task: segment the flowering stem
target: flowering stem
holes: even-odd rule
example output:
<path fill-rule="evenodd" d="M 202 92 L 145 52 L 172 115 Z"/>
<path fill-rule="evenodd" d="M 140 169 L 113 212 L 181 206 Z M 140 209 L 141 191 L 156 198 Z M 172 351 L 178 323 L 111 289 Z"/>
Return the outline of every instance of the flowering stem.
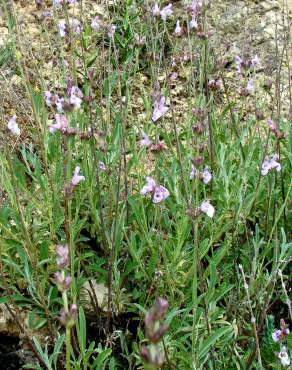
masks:
<path fill-rule="evenodd" d="M 212 120 L 210 110 L 209 106 L 208 108 L 210 97 L 208 85 L 208 55 L 209 49 L 208 42 L 206 39 L 204 46 L 204 69 L 205 89 L 205 100 L 206 98 L 205 104 L 207 108 L 207 112 L 208 132 L 209 147 L 210 159 L 210 165 L 211 173 L 213 173 L 214 152 L 214 144 L 213 135 Z M 212 181 L 211 183 L 211 192 L 212 190 Z"/>

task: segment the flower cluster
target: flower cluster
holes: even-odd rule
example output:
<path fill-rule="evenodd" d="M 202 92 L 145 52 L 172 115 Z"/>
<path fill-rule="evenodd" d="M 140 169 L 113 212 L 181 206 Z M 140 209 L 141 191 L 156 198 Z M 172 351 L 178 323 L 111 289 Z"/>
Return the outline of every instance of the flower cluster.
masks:
<path fill-rule="evenodd" d="M 198 29 L 199 23 L 198 24 L 198 19 L 201 14 L 202 8 L 202 1 L 200 0 L 193 0 L 190 6 L 189 5 L 189 9 L 191 16 L 191 20 L 189 24 L 190 29 Z"/>
<path fill-rule="evenodd" d="M 82 30 L 81 25 L 79 20 L 74 18 L 69 26 L 73 33 L 77 35 L 80 35 Z M 67 25 L 65 20 L 61 20 L 58 24 L 58 28 L 59 34 L 61 38 L 64 38 L 68 32 L 68 25 Z"/>
<path fill-rule="evenodd" d="M 68 245 L 63 246 L 61 245 L 57 245 L 56 250 L 56 262 L 58 269 L 64 269 L 69 266 L 69 250 Z"/>
<path fill-rule="evenodd" d="M 289 335 L 290 331 L 288 327 L 288 326 L 282 318 L 280 321 L 280 328 L 282 329 L 275 329 L 273 333 L 272 334 L 272 338 L 274 342 L 281 342 L 285 340 L 288 335 Z"/>
<path fill-rule="evenodd" d="M 262 176 L 266 176 L 270 170 L 274 169 L 275 168 L 277 172 L 281 171 L 281 166 L 279 162 L 276 162 L 279 160 L 279 156 L 276 154 L 269 160 L 268 156 L 266 156 L 262 164 L 261 168 L 261 172 Z"/>
<path fill-rule="evenodd" d="M 161 367 L 164 362 L 164 356 L 160 348 L 159 344 L 168 328 L 168 325 L 164 323 L 161 323 L 168 309 L 168 304 L 167 300 L 162 298 L 158 297 L 154 305 L 147 313 L 145 318 L 145 322 L 146 336 L 151 345 L 142 347 L 140 351 L 140 355 L 142 359 L 146 364 L 154 366 L 156 368 Z"/>
<path fill-rule="evenodd" d="M 59 97 L 59 95 L 55 94 L 53 94 L 49 91 L 45 91 L 44 94 L 45 102 L 48 108 L 56 108 L 59 113 L 63 112 L 64 110 L 69 111 L 73 109 L 74 108 L 79 109 L 81 106 L 83 96 L 84 97 L 82 92 L 78 87 L 73 85 L 71 80 L 67 80 L 66 92 L 65 97 Z"/>
<path fill-rule="evenodd" d="M 190 178 L 191 181 L 193 179 L 199 174 L 199 177 L 203 180 L 204 184 L 208 184 L 212 179 L 212 175 L 209 170 L 207 166 L 204 169 L 202 173 L 200 175 L 196 168 L 192 163 L 191 167 L 191 170 L 189 178 Z"/>
<path fill-rule="evenodd" d="M 282 344 L 286 341 L 286 339 L 290 332 L 288 326 L 282 318 L 280 321 L 280 329 L 275 329 L 272 334 L 272 338 L 275 343 L 280 343 L 281 345 L 281 350 L 277 355 L 280 360 L 282 365 L 286 367 L 290 365 L 290 359 L 285 345 Z"/>
<path fill-rule="evenodd" d="M 152 14 L 155 18 L 156 17 L 160 16 L 163 21 L 166 21 L 168 17 L 169 17 L 173 14 L 172 5 L 171 3 L 164 7 L 165 8 L 160 9 L 157 3 L 155 3 L 152 9 Z"/>
<path fill-rule="evenodd" d="M 109 38 L 113 38 L 116 31 L 117 26 L 115 24 L 105 25 L 105 27 L 103 27 L 103 25 L 101 21 L 99 16 L 94 16 L 96 17 L 92 18 L 90 26 L 94 31 L 101 30 L 103 29 L 107 31 L 107 34 Z"/>
<path fill-rule="evenodd" d="M 168 190 L 165 187 L 161 186 L 157 186 L 157 185 L 154 179 L 150 177 L 146 177 L 146 183 L 142 188 L 140 192 L 141 195 L 146 195 L 147 193 L 151 193 L 152 197 L 152 202 L 155 204 L 159 203 L 165 200 L 170 194 Z"/>
<path fill-rule="evenodd" d="M 76 86 L 72 86 L 69 93 L 69 101 L 72 106 L 76 108 L 80 108 L 83 96 L 83 94 L 81 90 Z"/>
<path fill-rule="evenodd" d="M 55 117 L 56 123 L 52 125 L 49 125 L 49 131 L 50 133 L 54 133 L 59 130 L 60 131 L 63 133 L 67 133 L 67 132 L 69 128 L 69 123 L 67 117 L 64 115 L 56 114 Z"/>
<path fill-rule="evenodd" d="M 64 292 L 69 290 L 71 285 L 71 280 L 72 280 L 70 275 L 65 275 L 65 273 L 63 272 L 57 271 L 54 276 L 56 285 L 57 285 L 58 289 L 60 292 Z"/>
<path fill-rule="evenodd" d="M 61 245 L 57 245 L 56 250 L 56 262 L 57 268 L 61 270 L 62 271 L 57 271 L 55 274 L 55 282 L 60 292 L 65 292 L 69 290 L 71 285 L 71 277 L 70 275 L 66 275 L 66 269 L 68 268 L 69 264 L 69 249 L 68 245 L 63 246 Z"/>
<path fill-rule="evenodd" d="M 60 312 L 59 320 L 61 324 L 67 328 L 72 328 L 75 324 L 77 320 L 78 309 L 76 304 L 71 304 L 71 305 L 68 311 L 64 307 Z"/>
<path fill-rule="evenodd" d="M 238 55 L 236 55 L 235 58 L 235 62 L 238 74 L 242 73 L 242 69 L 253 68 L 257 66 L 260 62 L 258 55 L 256 55 L 252 58 L 246 57 L 242 58 Z"/>
<path fill-rule="evenodd" d="M 90 139 L 93 135 L 93 134 L 90 128 L 86 131 L 84 132 L 80 131 L 76 128 L 73 128 L 69 127 L 69 122 L 66 116 L 60 114 L 56 114 L 55 117 L 55 123 L 48 126 L 48 128 L 49 132 L 53 134 L 54 133 L 58 131 L 60 131 L 62 135 L 68 136 L 72 136 L 79 135 L 79 136 L 81 140 Z"/>

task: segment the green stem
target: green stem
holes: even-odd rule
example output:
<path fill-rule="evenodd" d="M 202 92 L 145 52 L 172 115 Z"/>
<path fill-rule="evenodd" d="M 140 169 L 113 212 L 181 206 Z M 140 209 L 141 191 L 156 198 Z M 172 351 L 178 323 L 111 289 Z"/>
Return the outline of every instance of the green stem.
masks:
<path fill-rule="evenodd" d="M 66 370 L 71 370 L 70 357 L 71 359 L 71 331 L 69 327 L 67 327 L 66 330 Z"/>

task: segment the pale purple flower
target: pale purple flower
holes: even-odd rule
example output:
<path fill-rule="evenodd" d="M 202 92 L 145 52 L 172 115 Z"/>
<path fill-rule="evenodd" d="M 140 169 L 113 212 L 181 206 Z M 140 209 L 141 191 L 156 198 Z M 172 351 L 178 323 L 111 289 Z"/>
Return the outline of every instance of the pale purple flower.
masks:
<path fill-rule="evenodd" d="M 196 28 L 195 29 L 198 27 L 198 23 L 197 20 L 196 15 L 192 15 L 192 18 L 190 22 L 190 29 Z"/>
<path fill-rule="evenodd" d="M 155 204 L 159 203 L 164 200 L 170 195 L 168 190 L 165 187 L 161 186 L 157 186 L 155 181 L 153 178 L 147 177 L 146 178 L 146 183 L 143 187 L 140 192 L 141 195 L 146 195 L 147 193 L 151 193 L 152 195 L 152 202 Z"/>
<path fill-rule="evenodd" d="M 156 183 L 154 179 L 150 177 L 146 177 L 146 185 L 143 186 L 140 192 L 141 195 L 146 195 L 147 193 L 151 193 L 155 191 L 156 185 Z"/>
<path fill-rule="evenodd" d="M 277 172 L 280 172 L 281 170 L 281 166 L 279 162 L 276 162 L 279 160 L 279 156 L 276 154 L 271 158 L 270 163 L 270 168 L 273 169 L 275 168 Z"/>
<path fill-rule="evenodd" d="M 272 334 L 272 338 L 274 342 L 278 342 L 280 339 L 282 335 L 282 330 L 276 329 Z"/>
<path fill-rule="evenodd" d="M 63 0 L 53 0 L 53 6 L 56 7 L 60 7 L 61 5 L 62 3 L 63 5 Z"/>
<path fill-rule="evenodd" d="M 202 1 L 200 0 L 193 0 L 190 7 L 191 11 L 195 13 L 199 11 L 198 10 L 202 7 Z"/>
<path fill-rule="evenodd" d="M 203 201 L 201 205 L 200 204 L 200 209 L 203 213 L 207 214 L 208 217 L 212 218 L 214 216 L 215 210 L 213 206 L 212 206 L 208 200 L 207 201 Z"/>
<path fill-rule="evenodd" d="M 152 9 L 152 15 L 155 17 L 159 15 L 160 11 L 159 7 L 157 3 L 155 3 Z"/>
<path fill-rule="evenodd" d="M 151 142 L 147 134 L 143 132 L 142 135 L 143 138 L 140 141 L 140 146 L 146 146 L 146 147 L 152 144 L 151 143 Z"/>
<path fill-rule="evenodd" d="M 63 112 L 63 104 L 65 100 L 63 99 L 65 98 L 59 98 L 58 94 L 57 96 L 56 94 L 56 107 L 58 112 L 61 113 Z"/>
<path fill-rule="evenodd" d="M 107 170 L 105 165 L 103 161 L 99 160 L 98 165 L 99 163 L 99 168 L 100 170 L 105 172 Z"/>
<path fill-rule="evenodd" d="M 160 186 L 156 187 L 154 192 L 152 200 L 154 204 L 155 204 L 159 203 L 167 198 L 170 194 L 168 190 L 164 187 L 163 186 Z"/>
<path fill-rule="evenodd" d="M 100 28 L 100 25 L 99 18 L 100 17 L 96 16 L 92 19 L 91 24 L 91 28 L 94 30 L 96 30 Z"/>
<path fill-rule="evenodd" d="M 17 136 L 19 136 L 21 132 L 20 131 L 20 127 L 19 129 L 18 125 L 16 121 L 17 117 L 18 116 L 14 115 L 13 116 L 8 122 L 7 127 L 11 132 L 13 134 Z"/>
<path fill-rule="evenodd" d="M 85 180 L 85 177 L 83 176 L 79 176 L 80 168 L 79 166 L 76 166 L 74 172 L 74 174 L 72 178 L 71 182 L 73 186 L 77 186 L 79 183 L 80 182 Z"/>
<path fill-rule="evenodd" d="M 70 104 L 74 106 L 76 108 L 80 108 L 83 96 L 83 94 L 81 90 L 76 86 L 72 86 L 70 92 Z"/>
<path fill-rule="evenodd" d="M 79 35 L 81 32 L 81 25 L 79 20 L 75 19 L 73 19 L 72 22 L 71 27 L 72 25 L 72 30 L 75 34 Z"/>
<path fill-rule="evenodd" d="M 258 55 L 255 55 L 251 60 L 251 66 L 253 67 L 257 66 L 260 62 Z"/>
<path fill-rule="evenodd" d="M 165 115 L 169 108 L 170 107 L 165 106 L 165 104 L 166 98 L 163 96 L 161 96 L 159 101 L 155 101 L 154 106 L 154 110 L 152 116 L 152 121 L 155 122 L 163 116 Z"/>
<path fill-rule="evenodd" d="M 290 359 L 285 346 L 282 346 L 281 351 L 278 355 L 279 360 L 280 359 L 282 366 L 286 367 L 290 365 Z"/>
<path fill-rule="evenodd" d="M 175 81 L 178 77 L 178 73 L 177 72 L 173 72 L 172 74 L 171 72 L 170 79 L 171 81 Z"/>
<path fill-rule="evenodd" d="M 172 9 L 172 5 L 171 3 L 169 4 L 163 8 L 160 12 L 161 19 L 164 21 L 166 21 L 167 17 L 171 16 L 173 13 Z"/>
<path fill-rule="evenodd" d="M 194 165 L 192 163 L 191 168 L 191 170 L 189 178 L 191 179 L 189 180 L 192 180 L 196 177 L 197 173 L 197 171 Z"/>
<path fill-rule="evenodd" d="M 270 169 L 270 164 L 268 156 L 267 158 L 266 156 L 262 164 L 261 168 L 261 172 L 262 176 L 266 176 L 268 173 Z"/>
<path fill-rule="evenodd" d="M 266 156 L 262 164 L 261 168 L 261 172 L 262 176 L 266 176 L 270 170 L 274 169 L 275 168 L 278 173 L 281 169 L 281 166 L 279 162 L 277 162 L 279 159 L 279 157 L 276 153 L 271 159 L 271 160 Z"/>
<path fill-rule="evenodd" d="M 63 20 L 59 22 L 58 25 L 59 33 L 60 37 L 63 37 L 61 38 L 65 37 L 66 33 L 66 22 Z"/>
<path fill-rule="evenodd" d="M 76 0 L 67 0 L 68 2 L 68 4 L 76 4 Z"/>
<path fill-rule="evenodd" d="M 111 38 L 114 36 L 116 29 L 116 25 L 112 24 L 109 29 L 108 33 L 108 37 L 112 37 Z"/>
<path fill-rule="evenodd" d="M 60 112 L 58 113 L 63 112 L 63 108 L 64 98 L 59 98 L 58 94 L 54 95 L 49 91 L 45 91 L 44 94 L 45 102 L 48 107 L 53 107 L 51 106 L 56 105 L 57 111 Z"/>
<path fill-rule="evenodd" d="M 57 132 L 55 131 L 59 130 L 63 133 L 65 133 L 67 131 L 69 124 L 67 117 L 64 115 L 56 114 L 55 117 L 56 123 L 52 125 L 49 126 L 49 132 L 52 133 Z"/>
<path fill-rule="evenodd" d="M 177 20 L 176 25 L 174 32 L 174 35 L 179 37 L 180 36 L 182 35 L 182 27 L 180 26 L 180 22 L 181 21 Z"/>
<path fill-rule="evenodd" d="M 271 131 L 276 132 L 278 130 L 278 126 L 270 117 L 267 121 L 268 124 L 271 130 Z"/>
<path fill-rule="evenodd" d="M 46 91 L 44 92 L 45 102 L 48 107 L 51 107 L 52 105 L 52 97 L 53 97 L 50 91 Z"/>
<path fill-rule="evenodd" d="M 208 167 L 205 167 L 204 171 L 203 172 L 203 182 L 206 184 L 208 184 L 211 180 L 212 179 L 212 175 L 209 171 Z"/>
<path fill-rule="evenodd" d="M 43 14 L 42 12 L 43 17 L 47 18 L 52 16 L 52 13 L 50 11 L 46 10 L 44 12 L 43 10 Z"/>
<path fill-rule="evenodd" d="M 240 56 L 236 55 L 235 57 L 235 61 L 237 68 L 238 73 L 241 73 L 241 69 L 243 61 L 243 60 Z"/>
<path fill-rule="evenodd" d="M 250 79 L 247 83 L 246 87 L 246 91 L 250 94 L 254 91 L 254 84 L 252 79 Z"/>

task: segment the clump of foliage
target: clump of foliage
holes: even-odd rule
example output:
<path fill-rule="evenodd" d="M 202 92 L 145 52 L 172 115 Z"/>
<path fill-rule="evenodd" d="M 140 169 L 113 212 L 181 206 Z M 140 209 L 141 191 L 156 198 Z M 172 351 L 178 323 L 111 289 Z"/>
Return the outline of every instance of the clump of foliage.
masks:
<path fill-rule="evenodd" d="M 8 138 L 0 155 L 2 202 L 0 211 L 1 239 L 1 304 L 5 305 L 18 324 L 29 361 L 24 360 L 23 368 L 36 369 L 251 369 L 278 368 L 290 365 L 291 339 L 288 328 L 292 318 L 288 281 L 291 270 L 291 176 L 292 150 L 291 117 L 285 117 L 279 104 L 275 111 L 272 102 L 281 100 L 280 87 L 272 91 L 273 81 L 268 74 L 263 81 L 257 78 L 257 69 L 263 62 L 252 52 L 234 56 L 233 64 L 235 87 L 225 75 L 225 63 L 213 50 L 209 21 L 212 3 L 193 1 L 185 6 L 129 0 L 109 4 L 108 15 L 89 17 L 77 1 L 56 1 L 36 1 L 43 14 L 40 26 L 48 46 L 47 57 L 53 60 L 50 78 L 43 78 L 44 56 L 40 55 L 29 66 L 22 42 L 23 34 L 17 21 L 17 13 L 13 4 L 2 4 L 11 25 L 9 46 L 23 82 L 31 111 L 27 112 L 27 125 L 23 125 L 17 107 L 13 107 L 15 114 L 3 116 L 5 134 Z M 28 317 L 25 323 L 19 320 L 23 309 Z M 180 85 L 183 91 L 177 96 L 176 90 Z"/>

